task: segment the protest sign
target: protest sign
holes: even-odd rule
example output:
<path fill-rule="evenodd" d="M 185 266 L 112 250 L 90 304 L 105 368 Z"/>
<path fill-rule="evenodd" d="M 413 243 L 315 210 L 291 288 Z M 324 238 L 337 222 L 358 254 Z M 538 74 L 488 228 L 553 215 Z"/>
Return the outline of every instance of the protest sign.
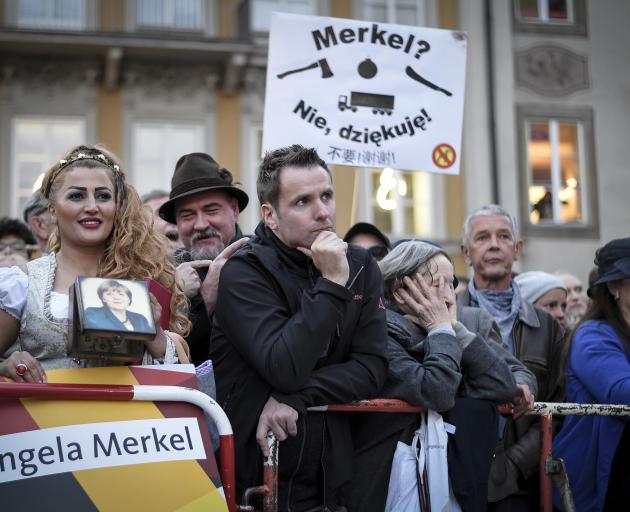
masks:
<path fill-rule="evenodd" d="M 343 19 L 274 13 L 272 17 L 266 87 L 263 145 L 265 151 L 296 143 L 315 148 L 325 161 L 332 164 L 380 167 L 458 174 L 459 168 L 463 110 L 467 40 L 464 32 Z"/>

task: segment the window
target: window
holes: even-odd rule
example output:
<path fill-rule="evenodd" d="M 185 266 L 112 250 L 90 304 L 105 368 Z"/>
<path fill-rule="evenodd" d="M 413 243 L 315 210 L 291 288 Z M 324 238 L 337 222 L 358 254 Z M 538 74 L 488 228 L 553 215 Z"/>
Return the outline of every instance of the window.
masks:
<path fill-rule="evenodd" d="M 575 35 L 586 35 L 586 8 L 584 0 L 514 0 L 514 22 L 515 30 L 522 32 L 530 32 Z"/>
<path fill-rule="evenodd" d="M 20 218 L 24 203 L 36 189 L 40 187 L 44 172 L 57 160 L 70 149 L 74 146 L 84 143 L 86 138 L 86 124 L 84 118 L 74 117 L 43 117 L 17 116 L 12 119 L 11 149 L 12 189 L 11 215 Z"/>
<path fill-rule="evenodd" d="M 250 0 L 250 26 L 252 31 L 259 32 L 268 32 L 270 28 L 272 11 L 306 15 L 317 15 L 317 0 Z"/>
<path fill-rule="evenodd" d="M 203 4 L 202 0 L 137 0 L 137 25 L 145 27 L 160 28 L 173 28 L 185 30 L 201 30 L 205 24 L 204 19 Z"/>
<path fill-rule="evenodd" d="M 394 238 L 411 237 L 418 236 L 425 237 L 434 236 L 432 178 L 428 173 L 398 171 L 390 168 L 382 169 L 363 169 L 364 179 L 359 179 L 360 197 L 364 198 L 359 205 L 358 217 L 362 220 L 373 223 L 385 232 L 392 234 Z"/>
<path fill-rule="evenodd" d="M 573 2 L 570 0 L 518 0 L 516 14 L 519 20 L 543 23 L 573 23 Z"/>
<path fill-rule="evenodd" d="M 358 18 L 371 21 L 415 25 L 423 25 L 425 22 L 424 8 L 425 0 L 362 0 Z"/>
<path fill-rule="evenodd" d="M 132 166 L 130 170 L 131 180 L 139 193 L 143 194 L 155 189 L 161 189 L 170 190 L 171 178 L 177 161 L 182 155 L 193 152 L 206 151 L 204 125 L 200 123 L 144 122 L 135 122 L 132 127 Z"/>
<path fill-rule="evenodd" d="M 79 29 L 86 28 L 86 0 L 18 0 L 16 23 L 18 27 L 25 28 Z"/>
<path fill-rule="evenodd" d="M 544 116 L 520 108 L 521 133 L 524 146 L 523 156 L 524 160 L 526 191 L 526 211 L 524 211 L 529 227 L 543 229 L 561 227 L 580 230 L 594 227 L 596 215 L 593 201 L 596 194 L 591 159 L 592 137 L 592 118 L 590 111 L 557 113 Z"/>

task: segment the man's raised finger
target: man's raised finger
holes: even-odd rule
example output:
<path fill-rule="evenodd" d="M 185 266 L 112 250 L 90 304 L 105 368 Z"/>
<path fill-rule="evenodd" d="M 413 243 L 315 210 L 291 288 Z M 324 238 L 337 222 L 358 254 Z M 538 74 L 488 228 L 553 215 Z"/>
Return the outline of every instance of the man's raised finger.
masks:
<path fill-rule="evenodd" d="M 209 267 L 212 263 L 212 260 L 197 260 L 195 261 L 187 262 L 188 266 L 194 269 L 197 269 Z"/>
<path fill-rule="evenodd" d="M 243 245 L 249 241 L 249 237 L 245 237 L 236 241 L 229 245 L 219 254 L 215 260 L 224 259 L 228 259 L 238 251 Z"/>

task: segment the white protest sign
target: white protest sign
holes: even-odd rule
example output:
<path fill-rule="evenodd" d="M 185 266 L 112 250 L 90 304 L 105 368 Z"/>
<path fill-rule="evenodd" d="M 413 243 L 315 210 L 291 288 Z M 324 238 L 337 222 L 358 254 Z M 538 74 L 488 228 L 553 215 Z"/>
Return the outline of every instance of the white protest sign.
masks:
<path fill-rule="evenodd" d="M 263 149 L 267 151 L 296 143 L 315 148 L 323 159 L 332 164 L 380 167 L 458 174 L 459 168 L 466 68 L 466 34 L 455 31 L 344 19 L 274 13 L 271 24 L 263 139 Z"/>
<path fill-rule="evenodd" d="M 325 161 L 332 164 L 381 167 L 437 172 L 443 174 L 458 174 L 459 170 L 464 94 L 467 38 L 464 32 L 332 18 L 273 13 L 272 17 L 266 87 L 263 146 L 265 151 L 296 143 L 315 148 Z"/>
<path fill-rule="evenodd" d="M 0 483 L 67 472 L 117 466 L 179 460 L 206 459 L 205 450 L 196 418 L 166 418 L 85 424 L 43 429 L 0 436 Z"/>

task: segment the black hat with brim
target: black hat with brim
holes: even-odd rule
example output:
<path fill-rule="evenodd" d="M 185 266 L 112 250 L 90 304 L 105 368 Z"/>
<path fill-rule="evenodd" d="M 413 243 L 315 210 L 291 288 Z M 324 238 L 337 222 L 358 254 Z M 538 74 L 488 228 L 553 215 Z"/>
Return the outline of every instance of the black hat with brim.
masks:
<path fill-rule="evenodd" d="M 204 153 L 193 153 L 182 156 L 177 162 L 171 183 L 171 190 L 168 201 L 159 208 L 159 214 L 161 218 L 176 225 L 175 212 L 175 205 L 177 200 L 204 192 L 223 192 L 237 199 L 239 211 L 243 211 L 248 204 L 249 198 L 245 192 L 234 184 L 232 174 L 226 169 L 221 167 L 211 156 Z"/>
<path fill-rule="evenodd" d="M 630 277 L 630 237 L 627 238 L 612 240 L 596 252 L 595 264 L 598 266 L 598 278 L 588 289 L 587 293 L 590 297 L 592 289 L 596 286 L 615 281 L 623 280 Z"/>

